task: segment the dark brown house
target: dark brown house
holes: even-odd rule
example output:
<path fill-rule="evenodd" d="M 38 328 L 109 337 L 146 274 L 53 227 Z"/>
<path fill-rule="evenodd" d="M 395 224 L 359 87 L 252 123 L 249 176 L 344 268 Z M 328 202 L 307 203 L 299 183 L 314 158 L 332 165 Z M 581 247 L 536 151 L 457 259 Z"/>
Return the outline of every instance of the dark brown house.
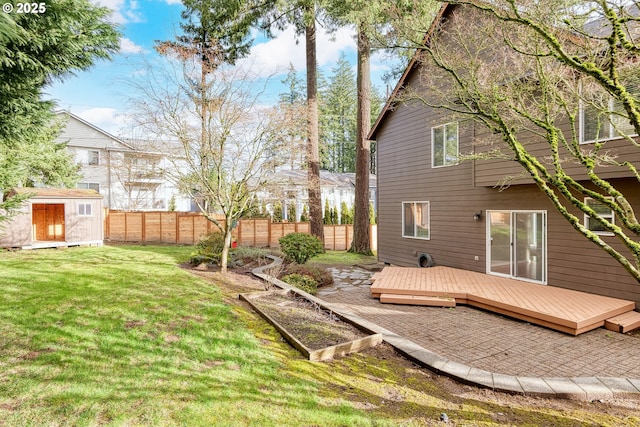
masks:
<path fill-rule="evenodd" d="M 614 259 L 575 230 L 531 180 L 525 177 L 513 180 L 507 188 L 499 188 L 498 183 L 507 175 L 518 176 L 524 169 L 513 161 L 493 159 L 457 161 L 457 154 L 474 151 L 477 138 L 485 131 L 481 125 L 468 121 L 450 121 L 441 111 L 416 102 L 398 102 L 398 96 L 408 88 L 420 91 L 422 75 L 430 71 L 414 57 L 400 80 L 392 96 L 375 123 L 369 138 L 377 142 L 378 186 L 378 256 L 380 261 L 393 265 L 412 266 L 429 263 L 519 279 L 544 285 L 554 286 L 635 301 L 640 307 L 640 286 Z M 640 185 L 630 172 L 613 168 L 602 172 L 602 176 L 613 181 L 627 197 L 635 210 L 640 209 Z M 634 147 L 612 138 L 607 147 L 627 160 L 640 162 L 640 156 Z M 452 13 L 464 13 L 463 6 L 444 5 L 430 31 L 437 31 L 438 25 L 445 25 Z M 608 243 L 624 251 L 614 238 L 601 233 Z M 581 218 L 583 214 L 574 208 L 573 213 Z M 576 165 L 575 174 L 584 174 Z"/>

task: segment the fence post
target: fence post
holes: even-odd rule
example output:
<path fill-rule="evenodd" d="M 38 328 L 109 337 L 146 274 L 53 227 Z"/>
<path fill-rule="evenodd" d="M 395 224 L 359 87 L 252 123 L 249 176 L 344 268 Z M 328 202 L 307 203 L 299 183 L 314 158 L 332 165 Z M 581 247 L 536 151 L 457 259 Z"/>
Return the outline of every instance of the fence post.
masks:
<path fill-rule="evenodd" d="M 175 229 L 175 243 L 179 242 L 178 241 L 179 233 L 179 219 L 180 219 L 176 212 L 174 213 Z"/>
<path fill-rule="evenodd" d="M 146 212 L 142 212 L 141 223 L 141 241 L 145 242 L 146 240 L 146 223 L 147 219 L 146 216 Z"/>
<path fill-rule="evenodd" d="M 128 240 L 128 216 L 127 212 L 124 212 L 124 222 L 125 236 L 124 241 L 127 242 Z"/>

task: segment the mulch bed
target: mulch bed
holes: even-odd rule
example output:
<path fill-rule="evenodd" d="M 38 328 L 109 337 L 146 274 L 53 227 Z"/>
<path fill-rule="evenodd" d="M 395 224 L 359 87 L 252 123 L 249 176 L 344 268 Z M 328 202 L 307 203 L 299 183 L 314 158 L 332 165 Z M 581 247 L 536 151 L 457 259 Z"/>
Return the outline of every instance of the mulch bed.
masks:
<path fill-rule="evenodd" d="M 336 315 L 324 309 L 313 302 L 291 293 L 269 293 L 251 300 L 252 303 L 262 311 L 286 329 L 302 343 L 311 350 L 316 350 L 367 337 L 369 333 L 362 331 L 350 323 L 343 321 Z"/>

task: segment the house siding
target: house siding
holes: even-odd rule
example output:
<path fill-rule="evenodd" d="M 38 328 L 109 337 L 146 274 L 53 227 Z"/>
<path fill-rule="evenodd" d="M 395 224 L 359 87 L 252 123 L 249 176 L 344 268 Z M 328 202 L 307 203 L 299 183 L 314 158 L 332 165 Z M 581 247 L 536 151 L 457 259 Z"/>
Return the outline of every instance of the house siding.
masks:
<path fill-rule="evenodd" d="M 508 180 L 508 184 L 513 185 L 534 183 L 528 175 L 523 175 L 524 169 L 521 165 L 514 161 L 507 161 L 503 159 L 491 159 L 487 160 L 475 161 L 474 184 L 492 187 L 503 180 L 505 176 L 511 176 L 515 179 Z M 623 139 L 615 139 L 604 142 L 604 149 L 611 155 L 637 164 L 640 160 L 640 152 L 634 145 Z M 548 165 L 553 172 L 553 165 L 548 164 L 551 154 L 548 143 L 530 134 L 519 136 L 519 140 L 526 145 L 529 152 Z M 481 153 L 497 147 L 506 147 L 503 143 L 499 141 L 496 135 L 491 135 L 487 129 L 480 129 L 476 126 L 476 140 L 485 141 L 468 148 L 467 152 L 476 153 Z M 634 178 L 633 172 L 626 167 L 605 165 L 595 167 L 595 172 L 601 177 L 605 179 L 628 177 Z M 571 163 L 567 162 L 562 165 L 568 175 L 578 180 L 584 180 L 589 179 L 584 166 L 575 162 Z M 559 151 L 560 158 L 567 159 L 572 157 L 562 145 Z M 568 123 L 560 127 L 568 139 L 571 132 Z M 579 145 L 583 150 L 588 151 L 592 150 L 594 145 L 588 143 Z M 502 150 L 507 152 L 508 148 Z M 489 145 L 490 140 L 493 144 Z"/>
<path fill-rule="evenodd" d="M 611 257 L 572 228 L 541 191 L 533 184 L 510 185 L 502 190 L 495 185 L 505 176 L 519 170 L 508 167 L 511 162 L 468 160 L 454 166 L 431 168 L 431 127 L 444 123 L 442 116 L 419 104 L 401 104 L 393 111 L 388 112 L 377 130 L 378 164 L 378 216 L 379 260 L 389 264 L 404 266 L 416 266 L 418 255 L 429 252 L 436 264 L 486 273 L 487 210 L 539 210 L 547 212 L 547 285 L 560 287 L 631 300 L 640 306 L 640 285 Z M 402 237 L 402 201 L 430 201 L 430 239 L 426 240 Z M 630 178 L 617 178 L 614 183 L 631 199 L 634 208 L 640 209 L 640 189 L 635 180 Z M 461 153 L 471 151 L 478 129 L 469 123 L 459 123 L 459 145 Z M 614 237 L 603 237 L 606 241 L 621 251 L 626 252 Z M 491 166 L 492 174 L 478 175 L 487 165 Z M 481 210 L 483 215 L 481 221 L 474 221 L 473 214 Z M 582 215 L 577 209 L 572 212 L 582 220 Z"/>
<path fill-rule="evenodd" d="M 631 300 L 640 308 L 640 286 L 618 262 L 574 229 L 523 171 L 522 167 L 514 161 L 494 159 L 486 160 L 466 160 L 455 166 L 431 168 L 431 127 L 450 122 L 443 115 L 416 101 L 398 102 L 391 100 L 378 119 L 371 135 L 377 141 L 378 227 L 379 260 L 389 264 L 404 266 L 417 266 L 419 254 L 430 253 L 435 264 L 485 273 L 487 269 L 487 211 L 546 211 L 546 285 L 554 286 Z M 402 202 L 428 201 L 430 209 L 430 240 L 402 237 Z M 501 146 L 500 136 L 470 122 L 460 122 L 459 127 L 459 150 L 461 154 L 478 153 Z M 618 167 L 597 167 L 600 177 L 608 179 L 626 196 L 634 209 L 640 210 L 640 186 L 629 170 Z M 423 96 L 429 96 L 420 83 L 420 73 L 429 72 L 413 61 L 393 93 L 397 95 L 407 87 L 422 92 Z M 634 145 L 619 139 L 606 142 L 606 147 L 619 157 L 632 162 L 640 162 L 640 154 Z M 548 144 L 534 135 L 521 134 L 521 139 L 532 153 L 542 159 L 549 155 Z M 577 179 L 586 180 L 584 166 L 577 164 L 565 164 L 566 172 Z M 625 256 L 629 253 L 615 237 L 605 236 L 601 238 Z M 572 206 L 568 209 L 582 221 L 584 215 Z M 571 135 L 568 121 L 562 129 L 566 136 Z M 482 212 L 481 220 L 473 220 L 476 212 Z M 583 144 L 584 150 L 591 150 L 593 145 Z"/>
<path fill-rule="evenodd" d="M 73 156 L 75 161 L 80 167 L 80 184 L 98 184 L 100 193 L 104 196 L 104 205 L 110 209 L 133 210 L 168 210 L 173 197 L 176 210 L 187 211 L 192 210 L 191 201 L 188 197 L 182 196 L 176 187 L 170 183 L 161 171 L 175 166 L 162 151 L 154 152 L 137 151 L 128 143 L 95 127 L 91 124 L 68 112 L 57 113 L 66 118 L 65 126 L 57 141 L 66 144 L 67 149 Z M 158 167 L 152 171 L 135 169 L 126 159 L 126 155 L 141 159 L 152 159 L 158 163 Z M 95 165 L 88 164 L 89 151 L 97 151 L 99 155 L 99 164 Z M 137 173 L 143 174 L 143 179 L 138 178 Z"/>
<path fill-rule="evenodd" d="M 640 285 L 612 258 L 573 229 L 562 215 L 558 213 L 543 193 L 535 185 L 520 185 L 508 187 L 502 191 L 496 188 L 470 185 L 468 178 L 471 174 L 471 162 L 452 167 L 450 171 L 441 168 L 429 174 L 430 166 L 421 168 L 411 167 L 397 156 L 397 163 L 385 161 L 384 152 L 388 147 L 383 133 L 378 141 L 380 149 L 379 166 L 379 260 L 386 263 L 405 266 L 416 266 L 418 254 L 429 253 L 436 264 L 486 273 L 487 210 L 541 210 L 547 212 L 547 281 L 549 285 L 632 300 L 640 305 Z M 430 240 L 402 238 L 402 201 L 430 201 Z M 635 181 L 631 179 L 619 179 L 616 183 L 634 202 L 633 207 L 639 209 L 640 192 Z M 612 236 L 602 238 L 625 254 L 625 249 Z M 480 221 L 474 221 L 473 214 L 480 211 L 484 214 Z M 410 184 L 397 176 L 409 176 Z M 582 214 L 576 210 L 572 212 L 582 219 Z"/>

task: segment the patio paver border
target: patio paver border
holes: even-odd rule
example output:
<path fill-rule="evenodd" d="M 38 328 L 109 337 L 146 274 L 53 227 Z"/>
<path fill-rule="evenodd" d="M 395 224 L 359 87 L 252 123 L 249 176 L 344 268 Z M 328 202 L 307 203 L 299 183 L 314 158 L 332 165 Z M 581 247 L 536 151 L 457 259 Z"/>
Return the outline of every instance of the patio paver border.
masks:
<path fill-rule="evenodd" d="M 568 399 L 592 401 L 594 400 L 618 398 L 640 400 L 640 379 L 587 377 L 555 378 L 523 377 L 490 372 L 472 367 L 446 358 L 426 349 L 412 341 L 363 318 L 333 304 L 325 302 L 309 294 L 309 297 L 351 321 L 356 323 L 383 336 L 383 341 L 388 343 L 400 353 L 417 364 L 438 373 L 467 384 L 503 392 L 544 397 L 554 397 Z M 254 269 L 252 274 L 273 285 L 283 289 L 290 289 L 291 286 L 264 272 L 283 262 L 279 257 L 269 256 L 273 263 Z"/>

